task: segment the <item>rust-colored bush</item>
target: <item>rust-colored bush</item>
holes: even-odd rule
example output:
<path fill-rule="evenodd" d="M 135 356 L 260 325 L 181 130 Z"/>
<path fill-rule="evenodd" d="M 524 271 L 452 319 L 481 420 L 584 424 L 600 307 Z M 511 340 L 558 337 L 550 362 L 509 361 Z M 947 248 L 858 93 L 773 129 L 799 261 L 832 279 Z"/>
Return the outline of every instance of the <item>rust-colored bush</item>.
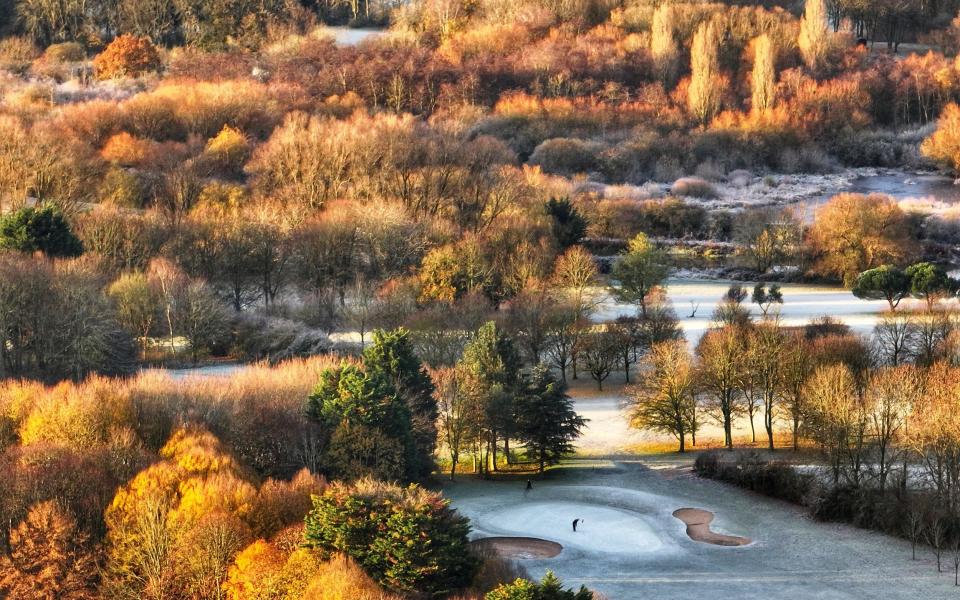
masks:
<path fill-rule="evenodd" d="M 96 76 L 100 79 L 108 79 L 124 77 L 138 77 L 146 73 L 159 70 L 162 65 L 158 51 L 149 39 L 128 34 L 124 34 L 116 38 L 105 48 L 103 52 L 95 57 L 93 64 Z"/>

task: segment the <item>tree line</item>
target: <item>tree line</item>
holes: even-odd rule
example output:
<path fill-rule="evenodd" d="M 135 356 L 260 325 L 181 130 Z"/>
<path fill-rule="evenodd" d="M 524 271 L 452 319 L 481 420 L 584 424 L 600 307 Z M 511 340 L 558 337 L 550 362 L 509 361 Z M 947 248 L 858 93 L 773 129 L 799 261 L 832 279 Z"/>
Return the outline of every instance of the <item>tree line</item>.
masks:
<path fill-rule="evenodd" d="M 152 373 L 124 379 L 95 378 L 51 387 L 23 380 L 8 380 L 0 390 L 0 472 L 7 483 L 0 491 L 0 507 L 8 518 L 0 536 L 0 592 L 29 599 L 53 592 L 64 598 L 245 598 L 269 595 L 322 598 L 338 589 L 354 597 L 395 598 L 423 595 L 479 598 L 499 587 L 501 595 L 531 586 L 514 567 L 474 551 L 468 542 L 469 524 L 438 494 L 418 486 L 434 473 L 435 452 L 454 438 L 449 405 L 469 406 L 469 418 L 459 425 L 480 428 L 486 448 L 503 450 L 514 464 L 522 446 L 527 470 L 542 469 L 570 453 L 582 424 L 559 380 L 543 368 L 524 369 L 511 340 L 491 322 L 477 331 L 457 370 L 463 375 L 428 371 L 415 353 L 407 331 L 377 331 L 360 359 L 323 357 L 244 369 L 227 379 L 175 379 Z M 545 593 L 565 594 L 556 580 L 544 582 Z"/>

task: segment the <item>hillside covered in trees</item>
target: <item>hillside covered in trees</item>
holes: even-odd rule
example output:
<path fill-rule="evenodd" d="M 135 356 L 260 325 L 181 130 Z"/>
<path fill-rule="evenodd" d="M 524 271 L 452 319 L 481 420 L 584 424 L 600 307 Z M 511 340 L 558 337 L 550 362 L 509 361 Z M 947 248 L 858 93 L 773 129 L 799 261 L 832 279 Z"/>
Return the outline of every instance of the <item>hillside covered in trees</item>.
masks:
<path fill-rule="evenodd" d="M 281 0 L 0 0 L 0 482 L 0 598 L 61 598 L 591 598 L 590 590 L 566 591 L 553 574 L 534 584 L 514 564 L 470 545 L 470 525 L 435 488 L 442 477 L 541 474 L 573 453 L 586 425 L 567 389 L 585 378 L 601 392 L 625 380 L 633 427 L 675 436 L 684 452 L 707 420 L 720 424 L 728 448 L 737 419 L 764 417 L 760 444 L 776 450 L 775 428 L 787 430 L 794 451 L 816 450 L 835 476 L 825 492 L 855 521 L 870 507 L 906 506 L 938 524 L 955 516 L 957 436 L 947 418 L 960 400 L 949 383 L 960 355 L 956 301 L 960 214 L 948 201 L 911 201 L 829 187 L 863 173 L 960 174 L 960 4 L 954 0 L 729 2 L 629 0 L 412 0 L 405 2 Z M 869 340 L 831 319 L 788 326 L 777 318 L 786 281 L 846 286 L 855 297 L 888 303 Z M 760 283 L 730 288 L 701 339 L 689 339 L 663 288 L 679 271 Z M 220 362 L 259 363 L 223 379 L 181 378 L 162 369 Z M 909 501 L 907 461 L 932 463 L 924 513 Z M 337 42 L 330 25 L 377 27 L 357 43 Z M 736 480 L 718 460 L 699 471 Z M 889 520 L 862 518 L 866 525 L 892 532 Z"/>

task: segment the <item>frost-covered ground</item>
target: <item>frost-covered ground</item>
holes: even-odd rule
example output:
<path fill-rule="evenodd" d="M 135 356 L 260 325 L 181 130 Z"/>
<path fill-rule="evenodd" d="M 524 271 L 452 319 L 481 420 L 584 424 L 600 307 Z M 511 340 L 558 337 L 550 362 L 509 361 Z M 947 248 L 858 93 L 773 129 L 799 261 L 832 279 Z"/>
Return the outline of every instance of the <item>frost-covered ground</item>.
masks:
<path fill-rule="evenodd" d="M 709 186 L 714 192 L 713 198 L 684 197 L 686 201 L 713 210 L 733 210 L 763 207 L 795 207 L 800 209 L 800 217 L 808 221 L 812 219 L 816 207 L 835 195 L 845 192 L 888 194 L 901 201 L 909 203 L 917 201 L 953 204 L 960 202 L 960 187 L 951 179 L 933 172 L 921 172 L 876 168 L 853 168 L 827 174 L 770 174 L 761 177 L 744 171 L 735 171 L 722 181 L 710 181 Z M 642 200 L 664 197 L 671 192 L 671 185 L 648 182 L 642 185 L 609 185 L 598 183 L 581 184 L 579 189 L 587 189 L 603 197 Z"/>
<path fill-rule="evenodd" d="M 587 422 L 575 444 L 577 455 L 581 457 L 629 457 L 654 450 L 677 450 L 677 441 L 674 436 L 648 431 L 641 431 L 630 427 L 629 388 L 624 386 L 622 372 L 615 372 L 606 380 L 603 391 L 598 391 L 595 383 L 586 375 L 575 381 L 570 379 L 568 391 L 574 401 L 574 408 Z M 702 414 L 697 438 L 698 448 L 722 446 L 724 433 L 720 423 L 706 414 Z M 732 434 L 735 443 L 740 446 L 751 442 L 751 430 L 747 414 L 734 419 Z M 773 425 L 778 440 L 789 439 L 790 423 L 777 419 Z M 757 439 L 761 446 L 766 439 L 761 412 L 754 417 Z M 686 437 L 687 448 L 692 448 L 691 439 Z"/>
<path fill-rule="evenodd" d="M 860 300 L 841 287 L 793 284 L 783 284 L 781 288 L 785 301 L 779 308 L 783 326 L 798 326 L 807 324 L 813 319 L 828 315 L 845 323 L 855 332 L 865 334 L 871 332 L 878 315 L 888 308 L 886 302 Z M 667 295 L 680 321 L 680 325 L 691 344 L 695 344 L 710 325 L 712 313 L 732 282 L 726 281 L 703 281 L 670 279 L 666 285 Z M 620 315 L 636 315 L 635 306 L 617 303 L 602 290 L 597 290 L 597 294 L 603 297 L 595 316 L 596 321 L 609 321 Z M 760 316 L 759 307 L 750 304 L 749 299 L 743 305 L 749 307 L 755 316 Z M 752 292 L 753 282 L 737 282 L 748 291 Z M 911 300 L 900 304 L 905 308 L 916 302 Z"/>
<path fill-rule="evenodd" d="M 323 27 L 321 33 L 330 35 L 338 45 L 345 46 L 354 46 L 368 39 L 373 39 L 383 35 L 387 32 L 383 29 L 365 28 L 335 27 Z"/>
<path fill-rule="evenodd" d="M 910 543 L 851 527 L 813 522 L 799 508 L 692 475 L 688 460 L 670 456 L 645 458 L 628 462 L 596 462 L 554 470 L 545 481 L 535 481 L 533 491 L 525 494 L 523 482 L 484 482 L 468 479 L 445 485 L 444 492 L 458 509 L 471 519 L 477 537 L 496 535 L 531 536 L 558 542 L 566 547 L 556 558 L 521 561 L 534 577 L 551 569 L 569 585 L 587 585 L 606 594 L 611 600 L 717 598 L 782 599 L 882 599 L 947 598 L 956 596 L 952 573 L 938 575 L 931 552 L 921 550 L 920 561 L 910 561 Z M 713 531 L 752 538 L 754 543 L 740 547 L 723 547 L 692 541 L 685 533 L 685 525 L 670 513 L 682 507 L 704 508 L 716 514 Z M 575 534 L 570 524 L 574 518 L 585 519 Z"/>

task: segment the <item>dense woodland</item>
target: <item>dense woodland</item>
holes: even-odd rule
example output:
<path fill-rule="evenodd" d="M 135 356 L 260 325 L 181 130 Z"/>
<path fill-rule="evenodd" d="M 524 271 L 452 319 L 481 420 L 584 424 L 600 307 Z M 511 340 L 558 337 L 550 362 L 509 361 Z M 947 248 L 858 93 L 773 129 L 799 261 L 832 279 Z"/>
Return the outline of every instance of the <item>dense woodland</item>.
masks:
<path fill-rule="evenodd" d="M 491 598 L 590 599 L 589 590 L 566 591 L 553 576 L 531 583 L 512 565 L 468 546 L 469 524 L 432 488 L 431 478 L 542 471 L 572 453 L 584 422 L 574 410 L 565 384 L 586 377 L 602 389 L 611 374 L 622 370 L 635 404 L 634 425 L 675 435 L 683 451 L 707 420 L 723 424 L 728 448 L 736 419 L 762 419 L 766 447 L 819 450 L 832 476 L 801 494 L 873 507 L 863 498 L 881 498 L 888 515 L 905 505 L 941 547 L 957 513 L 960 431 L 955 425 L 960 332 L 950 271 L 960 236 L 960 212 L 922 211 L 881 195 L 840 194 L 808 217 L 787 207 L 713 207 L 717 186 L 759 179 L 772 190 L 781 175 L 827 174 L 852 166 L 960 170 L 960 7 L 955 1 L 655 2 L 646 0 L 326 2 L 0 0 L 0 481 L 0 594 L 13 598 Z M 829 320 L 789 329 L 777 320 L 781 280 L 842 282 L 858 297 L 887 300 L 889 308 L 868 340 Z M 719 257 L 745 277 L 765 281 L 751 291 L 734 285 L 714 316 L 714 326 L 690 352 L 661 286 L 673 267 L 708 264 Z M 177 378 L 139 368 L 220 360 L 263 361 L 228 379 Z M 358 45 L 337 45 L 320 24 L 388 25 Z M 915 504 L 906 464 L 920 464 L 933 486 Z M 631 307 L 627 315 L 602 323 L 597 310 L 607 295 Z"/>

